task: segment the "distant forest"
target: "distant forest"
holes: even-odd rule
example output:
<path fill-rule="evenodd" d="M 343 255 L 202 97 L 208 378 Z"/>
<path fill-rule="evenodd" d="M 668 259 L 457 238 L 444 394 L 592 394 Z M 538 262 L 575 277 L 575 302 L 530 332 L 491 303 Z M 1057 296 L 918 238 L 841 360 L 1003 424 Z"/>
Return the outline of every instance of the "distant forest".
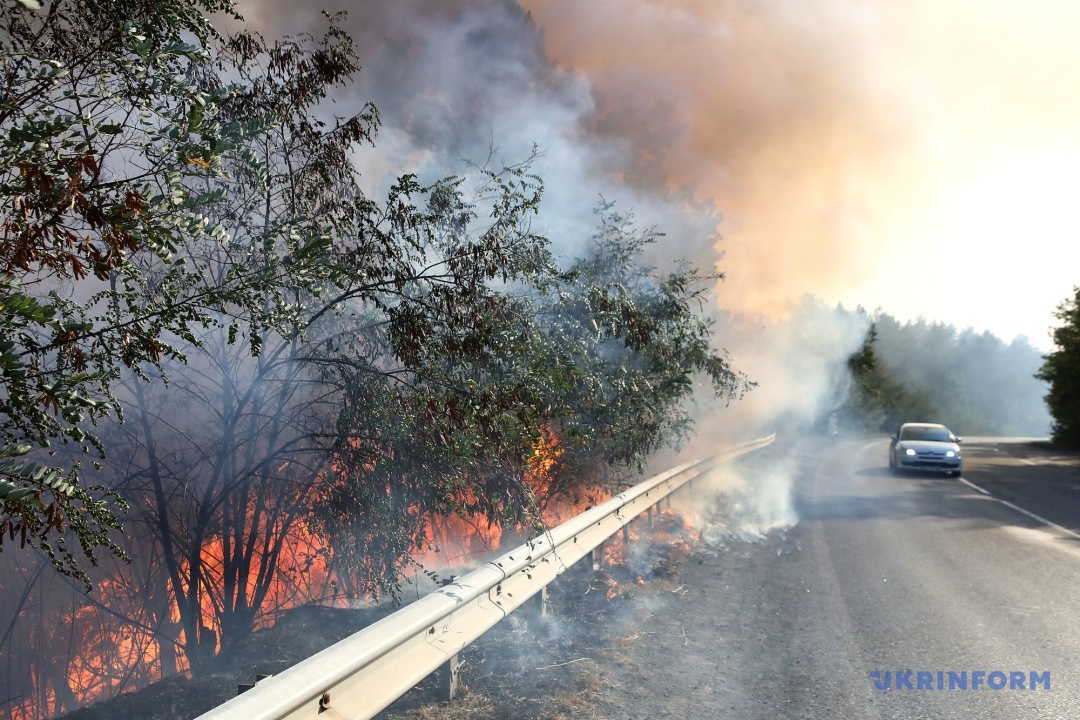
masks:
<path fill-rule="evenodd" d="M 901 324 L 895 317 L 879 311 L 870 318 L 871 324 L 862 347 L 848 361 L 852 379 L 851 390 L 836 411 L 842 428 L 851 431 L 892 432 L 901 422 L 941 422 L 960 435 L 1049 436 L 1051 419 L 1044 398 L 1049 386 L 1035 377 L 1044 361 L 1043 354 L 1022 336 L 1009 343 L 990 333 L 919 320 Z"/>

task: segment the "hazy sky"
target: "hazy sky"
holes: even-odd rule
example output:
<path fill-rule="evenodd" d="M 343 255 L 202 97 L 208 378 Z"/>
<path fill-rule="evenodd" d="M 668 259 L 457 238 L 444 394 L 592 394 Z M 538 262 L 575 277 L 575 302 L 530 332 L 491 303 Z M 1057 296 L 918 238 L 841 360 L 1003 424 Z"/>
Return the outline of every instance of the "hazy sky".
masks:
<path fill-rule="evenodd" d="M 830 299 L 991 330 L 1008 339 L 1021 332 L 1044 347 L 1053 309 L 1080 280 L 1080 4 L 1072 0 L 816 0 L 807 3 L 790 0 L 521 0 L 543 30 L 547 53 L 560 65 L 586 73 L 601 104 L 598 132 L 631 138 L 661 167 L 669 184 L 688 187 L 723 211 L 724 305 L 773 313 L 804 292 Z"/>
<path fill-rule="evenodd" d="M 359 91 L 379 105 L 384 121 L 379 155 L 365 159 L 368 178 L 478 154 L 491 141 L 513 159 L 533 142 L 540 144 L 552 235 L 569 245 L 601 193 L 669 231 L 671 254 L 707 259 L 708 227 L 720 233 L 723 308 L 777 317 L 807 293 L 832 302 L 993 331 L 1008 340 L 1021 333 L 1046 349 L 1053 310 L 1080 278 L 1080 2 L 1070 0 L 676 0 L 519 0 L 534 22 L 526 23 L 514 3 L 475 0 L 325 0 L 317 5 L 280 0 L 249 0 L 240 6 L 254 23 L 280 35 L 310 26 L 318 7 L 349 10 L 347 26 L 360 43 L 365 66 Z"/>

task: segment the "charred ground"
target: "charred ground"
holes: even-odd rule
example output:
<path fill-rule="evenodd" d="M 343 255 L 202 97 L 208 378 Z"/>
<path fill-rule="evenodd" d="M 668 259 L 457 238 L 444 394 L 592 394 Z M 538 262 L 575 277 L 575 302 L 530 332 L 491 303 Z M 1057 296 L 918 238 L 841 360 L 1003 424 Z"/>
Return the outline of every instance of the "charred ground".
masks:
<path fill-rule="evenodd" d="M 520 609 L 463 652 L 459 696 L 452 704 L 439 701 L 437 678 L 433 675 L 379 716 L 386 720 L 412 718 L 533 718 L 588 717 L 606 691 L 618 686 L 611 669 L 625 667 L 637 643 L 646 641 L 649 630 L 634 630 L 635 623 L 661 595 L 686 592 L 678 583 L 679 568 L 693 552 L 698 537 L 679 514 L 665 510 L 651 528 L 645 519 L 638 520 L 629 552 L 620 539 L 610 544 L 604 554 L 606 562 L 596 571 L 585 560 L 567 571 L 550 589 L 550 616 L 543 619 L 535 609 Z M 229 653 L 217 657 L 209 671 L 195 677 L 173 676 L 138 691 L 107 700 L 64 716 L 69 720 L 111 720 L 118 717 L 145 720 L 173 720 L 196 717 L 236 695 L 237 685 L 252 682 L 256 675 L 276 674 L 389 614 L 394 609 L 390 605 L 353 610 L 308 606 L 288 610 L 274 627 L 255 633 Z"/>

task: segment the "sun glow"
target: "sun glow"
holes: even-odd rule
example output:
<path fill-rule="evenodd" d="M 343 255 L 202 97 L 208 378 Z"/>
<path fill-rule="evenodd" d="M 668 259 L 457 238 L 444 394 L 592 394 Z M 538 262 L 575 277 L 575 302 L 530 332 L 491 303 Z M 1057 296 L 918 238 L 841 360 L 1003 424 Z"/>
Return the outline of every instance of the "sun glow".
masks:
<path fill-rule="evenodd" d="M 1080 148 L 1019 152 L 979 169 L 942 196 L 940 205 L 930 213 L 926 239 L 915 256 L 933 258 L 947 281 L 939 298 L 965 308 L 974 322 L 995 330 L 1021 334 L 1031 325 L 1030 307 L 1044 307 L 1048 324 L 1050 312 L 1080 280 L 1076 273 L 1080 260 Z M 1036 344 L 1045 345 L 1046 337 L 1031 337 Z"/>

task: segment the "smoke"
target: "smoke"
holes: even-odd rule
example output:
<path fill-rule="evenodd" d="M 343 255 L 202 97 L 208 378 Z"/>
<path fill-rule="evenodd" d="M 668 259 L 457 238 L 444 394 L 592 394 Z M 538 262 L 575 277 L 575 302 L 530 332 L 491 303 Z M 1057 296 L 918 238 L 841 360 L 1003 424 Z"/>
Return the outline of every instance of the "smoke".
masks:
<path fill-rule="evenodd" d="M 731 316 L 717 325 L 720 336 L 732 338 L 731 352 L 737 356 L 758 385 L 739 404 L 740 424 L 758 434 L 780 429 L 804 430 L 846 400 L 850 381 L 846 361 L 863 342 L 870 323 L 864 314 L 845 311 L 842 307 L 830 308 L 815 298 L 805 297 L 797 304 L 789 307 L 787 316 L 774 322 L 761 318 Z"/>
<path fill-rule="evenodd" d="M 345 102 L 374 101 L 384 123 L 375 148 L 357 157 L 369 193 L 379 193 L 395 175 L 411 171 L 428 180 L 462 170 L 466 163 L 516 163 L 539 151 L 532 168 L 546 183 L 539 224 L 559 255 L 572 258 L 595 227 L 593 211 L 601 196 L 665 233 L 646 260 L 656 265 L 682 259 L 727 276 L 712 292 L 719 343 L 730 351 L 733 364 L 758 385 L 730 411 L 701 392 L 695 438 L 688 452 L 710 454 L 723 445 L 776 430 L 802 430 L 844 397 L 847 359 L 866 335 L 865 318 L 833 311 L 806 297 L 848 284 L 864 261 L 859 249 L 839 239 L 865 224 L 858 213 L 847 213 L 858 167 L 837 167 L 831 159 L 839 149 L 878 147 L 897 129 L 898 121 L 882 121 L 869 66 L 851 67 L 849 49 L 838 50 L 837 34 L 868 50 L 880 29 L 873 14 L 838 1 L 803 11 L 787 3 L 593 3 L 412 0 L 408 2 L 331 2 L 328 11 L 349 10 L 342 24 L 357 40 L 364 68 Z M 302 4 L 263 0 L 241 7 L 251 23 L 269 36 L 317 30 L 326 21 Z M 791 479 L 778 467 L 771 477 L 739 485 L 739 503 L 756 509 L 746 528 L 763 528 L 789 514 L 780 510 Z M 841 105 L 855 110 L 840 118 L 835 111 Z"/>
<path fill-rule="evenodd" d="M 707 546 L 718 547 L 732 541 L 758 541 L 772 531 L 783 531 L 799 522 L 792 495 L 792 484 L 797 468 L 790 457 L 785 456 L 751 464 L 752 470 L 740 463 L 729 463 L 713 469 L 695 482 L 694 494 L 699 495 L 697 524 L 701 539 Z"/>
<path fill-rule="evenodd" d="M 708 457 L 739 441 L 776 433 L 782 450 L 755 451 L 749 463 L 737 462 L 722 465 L 695 481 L 692 490 L 678 505 L 692 519 L 706 545 L 715 546 L 734 540 L 757 540 L 771 531 L 792 527 L 798 520 L 794 505 L 794 484 L 800 467 L 790 459 L 794 439 L 821 432 L 820 421 L 846 400 L 852 383 L 846 362 L 865 339 L 870 324 L 866 314 L 827 307 L 814 298 L 807 297 L 788 309 L 788 315 L 778 321 L 760 317 L 725 315 L 717 319 L 718 331 L 743 370 L 758 384 L 733 408 L 727 408 L 699 394 L 695 436 L 685 449 L 683 457 Z"/>
<path fill-rule="evenodd" d="M 593 212 L 601 197 L 633 212 L 641 224 L 659 227 L 668 237 L 649 260 L 658 264 L 675 259 L 693 260 L 711 271 L 716 266 L 719 214 L 711 200 L 696 198 L 687 187 L 635 184 L 629 178 L 640 149 L 627 139 L 598 133 L 594 124 L 600 113 L 594 83 L 582 72 L 561 68 L 547 57 L 544 33 L 521 7 L 511 2 L 464 1 L 447 3 L 432 0 L 395 3 L 330 2 L 328 11 L 348 10 L 343 26 L 357 40 L 363 68 L 347 97 L 337 97 L 335 103 L 373 101 L 384 123 L 375 147 L 356 157 L 368 192 L 378 195 L 395 176 L 411 171 L 427 181 L 464 170 L 468 164 L 499 166 L 526 161 L 535 149 L 539 154 L 530 169 L 545 180 L 543 207 L 536 227 L 549 237 L 557 255 L 571 258 L 595 229 Z M 270 37 L 304 31 L 317 32 L 326 22 L 311 7 L 274 0 L 262 0 L 241 5 L 251 24 Z"/>
<path fill-rule="evenodd" d="M 513 164 L 540 152 L 532 167 L 547 186 L 537 227 L 552 239 L 554 252 L 570 259 L 594 230 L 593 209 L 601 196 L 666 233 L 647 259 L 655 265 L 681 258 L 727 275 L 713 292 L 718 341 L 756 387 L 731 411 L 700 393 L 696 437 L 687 451 L 701 455 L 750 436 L 806 430 L 844 401 L 848 386 L 845 361 L 864 339 L 868 320 L 858 313 L 835 311 L 809 296 L 872 304 L 883 298 L 902 301 L 885 307 L 901 317 L 980 307 L 1006 319 L 1016 308 L 991 311 L 1005 294 L 982 300 L 950 298 L 956 282 L 928 294 L 903 274 L 915 241 L 934 244 L 937 263 L 960 268 L 964 228 L 946 211 L 948 237 L 936 237 L 921 210 L 942 205 L 950 184 L 985 164 L 979 144 L 1003 141 L 1020 124 L 1060 136 L 1064 123 L 1015 109 L 1009 125 L 979 97 L 980 68 L 992 68 L 996 82 L 1039 106 L 1035 70 L 1020 63 L 1004 67 L 992 43 L 1004 27 L 990 11 L 917 2 L 912 6 L 832 0 L 808 5 L 788 2 L 595 0 L 344 2 L 327 3 L 328 11 L 348 10 L 344 26 L 357 40 L 364 69 L 342 103 L 374 101 L 384 122 L 376 148 L 357 156 L 369 192 L 377 194 L 402 171 L 432 179 L 463 170 L 467 163 Z M 270 36 L 320 29 L 325 22 L 311 7 L 279 0 L 258 0 L 241 6 L 251 23 Z M 1034 51 L 1049 19 L 1010 35 L 1017 46 Z M 975 21 L 986 33 L 947 37 L 946 28 Z M 1055 6 L 1054 17 L 1067 22 L 1071 11 Z"/>
<path fill-rule="evenodd" d="M 877 218 L 863 196 L 905 149 L 905 118 L 884 110 L 891 83 L 882 79 L 874 48 L 884 42 L 888 27 L 880 13 L 866 5 L 837 0 L 812 5 L 781 2 L 746 3 L 737 1 L 656 3 L 603 1 L 583 5 L 562 0 L 525 1 L 545 29 L 547 44 L 557 61 L 585 71 L 595 87 L 598 109 L 589 126 L 601 139 L 616 139 L 632 148 L 628 181 L 641 188 L 688 187 L 694 197 L 716 202 L 725 213 L 724 265 L 731 270 L 724 288 L 724 306 L 734 312 L 783 316 L 792 300 L 807 293 L 834 298 L 849 288 L 872 262 L 877 243 L 867 243 Z"/>
<path fill-rule="evenodd" d="M 909 392 L 916 394 L 934 411 L 934 421 L 945 423 L 960 435 L 1025 436 L 1048 437 L 1051 419 L 1043 397 L 1048 391 L 1048 384 L 1034 377 L 1044 362 L 1043 355 L 1021 336 L 1009 344 L 988 333 L 977 333 L 971 330 L 960 331 L 952 326 L 922 321 L 902 324 L 888 314 L 877 314 L 875 326 L 877 333 L 875 350 L 879 360 Z"/>
<path fill-rule="evenodd" d="M 376 147 L 356 158 L 373 193 L 404 171 L 430 179 L 461 170 L 464 163 L 519 162 L 540 150 L 532 169 L 546 180 L 540 225 L 559 255 L 572 257 L 595 226 L 592 213 L 600 196 L 634 212 L 639 224 L 656 226 L 667 235 L 653 248 L 652 263 L 683 259 L 727 274 L 715 294 L 719 307 L 737 317 L 723 324 L 723 343 L 739 351 L 727 338 L 747 331 L 745 370 L 752 375 L 797 360 L 784 350 L 796 338 L 762 339 L 759 326 L 789 321 L 783 333 L 849 334 L 790 320 L 804 295 L 829 296 L 831 288 L 849 284 L 864 262 L 859 249 L 839 240 L 838 227 L 859 226 L 859 217 L 845 214 L 851 169 L 834 167 L 841 137 L 845 148 L 880 147 L 903 122 L 880 118 L 881 84 L 870 82 L 872 68 L 852 62 L 853 52 L 869 55 L 884 29 L 877 15 L 839 0 L 803 10 L 788 3 L 644 3 L 462 0 L 354 3 L 340 0 L 326 4 L 328 12 L 349 11 L 342 24 L 356 38 L 364 67 L 350 96 L 335 103 L 374 101 L 384 122 Z M 270 36 L 316 30 L 326 23 L 312 7 L 277 0 L 251 0 L 240 7 L 252 25 Z M 803 413 L 818 394 L 802 389 L 795 401 Z M 780 402 L 779 382 L 776 394 L 759 391 L 757 404 Z"/>
<path fill-rule="evenodd" d="M 823 0 L 815 3 L 677 0 L 661 3 L 644 0 L 521 0 L 543 30 L 545 46 L 554 62 L 586 74 L 598 107 L 588 120 L 591 133 L 629 148 L 626 181 L 643 188 L 687 188 L 695 199 L 711 201 L 725 213 L 723 257 L 731 273 L 725 287 L 725 307 L 735 311 L 781 316 L 791 299 L 809 293 L 836 302 L 886 308 L 907 320 L 920 316 L 991 330 L 1007 339 L 1019 334 L 1043 339 L 1055 304 L 1069 295 L 1076 276 L 1045 261 L 1054 256 L 1071 269 L 1079 259 L 1073 240 L 1080 226 L 1072 209 L 1080 150 L 1080 92 L 1058 70 L 1080 62 L 1080 48 L 1072 41 L 1080 25 L 1080 7 L 1055 0 L 1028 14 L 1010 3 Z M 938 267 L 969 269 L 962 281 L 929 287 L 909 270 L 912 255 L 933 248 Z M 1021 296 L 1003 294 L 994 278 L 1007 278 L 1023 289 Z M 986 252 L 1024 239 L 1024 253 Z"/>

